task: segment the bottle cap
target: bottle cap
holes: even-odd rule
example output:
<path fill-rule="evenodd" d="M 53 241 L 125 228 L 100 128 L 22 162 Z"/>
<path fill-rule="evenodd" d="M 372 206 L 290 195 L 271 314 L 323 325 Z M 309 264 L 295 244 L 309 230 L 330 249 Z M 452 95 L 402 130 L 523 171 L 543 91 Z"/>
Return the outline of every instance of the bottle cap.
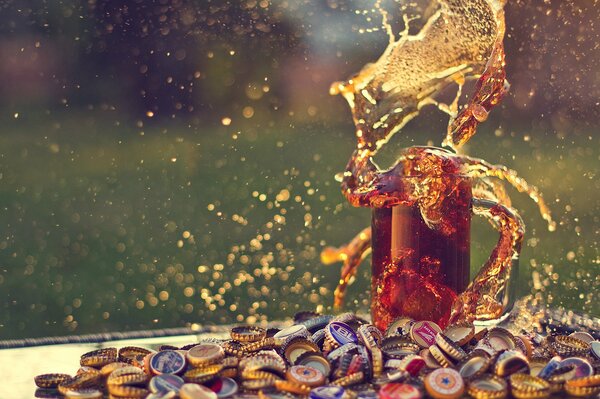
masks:
<path fill-rule="evenodd" d="M 327 355 L 327 359 L 332 363 L 337 361 L 343 357 L 346 353 L 354 353 L 358 350 L 358 345 L 354 343 L 348 343 L 343 345 L 342 345 L 328 353 Z"/>
<path fill-rule="evenodd" d="M 333 319 L 333 316 L 329 315 L 325 315 L 307 320 L 302 323 L 308 330 L 311 334 L 313 334 L 317 331 L 325 328 L 329 322 Z"/>
<path fill-rule="evenodd" d="M 442 333 L 438 333 L 435 338 L 435 341 L 438 347 L 444 351 L 444 353 L 456 361 L 462 361 L 467 355 L 465 351 L 456 344 L 451 339 L 447 337 Z"/>
<path fill-rule="evenodd" d="M 424 359 L 426 366 L 432 369 L 434 369 L 442 367 L 437 361 L 431 354 L 429 349 L 428 348 L 424 348 L 419 352 L 419 356 L 420 356 Z"/>
<path fill-rule="evenodd" d="M 239 388 L 237 383 L 233 378 L 223 377 L 219 379 L 221 383 L 219 388 L 215 392 L 218 398 L 221 399 L 228 398 L 234 396 L 238 392 Z"/>
<path fill-rule="evenodd" d="M 518 373 L 529 373 L 529 365 L 528 361 L 524 355 L 520 352 L 515 350 L 504 350 L 498 357 L 494 366 L 494 374 L 501 377 L 505 378 L 513 374 Z"/>
<path fill-rule="evenodd" d="M 474 325 L 471 323 L 461 323 L 452 325 L 446 328 L 444 334 L 458 345 L 462 346 L 468 343 L 474 336 L 475 332 Z"/>
<path fill-rule="evenodd" d="M 475 355 L 467 358 L 461 363 L 458 365 L 457 370 L 464 380 L 469 381 L 478 378 L 485 373 L 488 369 L 491 361 L 489 357 L 483 356 L 479 356 Z"/>
<path fill-rule="evenodd" d="M 419 321 L 412 325 L 410 332 L 410 337 L 419 345 L 424 348 L 428 348 L 435 343 L 435 336 L 442 331 L 439 326 L 435 323 L 431 321 Z"/>
<path fill-rule="evenodd" d="M 289 380 L 297 383 L 306 385 L 310 387 L 317 387 L 322 385 L 326 383 L 326 378 L 324 374 L 319 370 L 315 368 L 310 366 L 300 365 L 294 365 L 289 368 L 286 375 Z"/>
<path fill-rule="evenodd" d="M 311 390 L 309 395 L 310 399 L 341 399 L 345 393 L 345 389 L 341 387 L 337 386 L 326 386 L 322 387 L 315 388 Z"/>
<path fill-rule="evenodd" d="M 309 395 L 310 391 L 310 387 L 303 384 L 296 383 L 291 381 L 283 380 L 275 380 L 274 385 L 277 390 L 291 393 L 303 396 Z"/>
<path fill-rule="evenodd" d="M 424 382 L 425 388 L 431 397 L 438 399 L 451 399 L 460 398 L 463 394 L 465 390 L 465 385 L 463 379 L 457 371 L 449 368 L 441 368 L 435 370 L 426 376 Z"/>
<path fill-rule="evenodd" d="M 539 372 L 537 376 L 543 379 L 547 379 L 548 378 L 560 367 L 561 359 L 559 356 L 556 356 L 551 359 L 548 362 Z"/>
<path fill-rule="evenodd" d="M 484 342 L 489 346 L 495 351 L 498 352 L 502 350 L 512 350 L 516 349 L 516 345 L 513 334 L 504 328 L 496 327 L 491 329 L 485 337 Z"/>
<path fill-rule="evenodd" d="M 306 338 L 310 337 L 310 334 L 307 329 L 303 324 L 298 324 L 281 330 L 275 334 L 274 334 L 273 338 L 286 339 L 295 336 L 300 336 Z"/>
<path fill-rule="evenodd" d="M 206 365 L 218 362 L 225 357 L 225 353 L 223 349 L 220 345 L 213 343 L 203 343 L 198 345 L 194 346 L 187 351 L 186 356 L 189 363 L 193 366 L 197 367 L 202 365 Z"/>
<path fill-rule="evenodd" d="M 571 366 L 575 368 L 575 372 L 573 378 L 578 378 L 587 377 L 593 375 L 594 371 L 593 367 L 590 362 L 585 359 L 577 357 L 571 357 L 565 359 L 561 361 L 560 365 L 561 369 L 563 367 Z"/>
<path fill-rule="evenodd" d="M 408 373 L 413 376 L 417 376 L 421 370 L 425 365 L 425 360 L 421 356 L 417 355 L 409 355 L 404 358 L 400 360 L 399 369 Z"/>
<path fill-rule="evenodd" d="M 533 351 L 533 345 L 531 341 L 528 337 L 523 335 L 519 335 L 514 337 L 517 344 L 517 346 L 525 356 L 529 359 L 531 358 Z"/>
<path fill-rule="evenodd" d="M 600 341 L 592 341 L 590 344 L 591 352 L 595 357 L 595 358 L 600 360 Z"/>
<path fill-rule="evenodd" d="M 293 337 L 284 344 L 282 351 L 285 357 L 290 364 L 294 364 L 299 356 L 306 352 L 320 352 L 319 347 L 314 343 L 304 338 L 298 337 Z"/>
<path fill-rule="evenodd" d="M 184 384 L 184 380 L 180 377 L 176 375 L 170 374 L 162 374 L 164 375 L 159 375 L 152 378 L 149 383 L 149 387 L 152 392 L 157 393 L 155 392 L 168 391 L 179 392 L 180 388 Z"/>
<path fill-rule="evenodd" d="M 151 369 L 154 374 L 177 374 L 183 371 L 186 364 L 186 360 L 184 356 L 180 352 L 171 350 L 167 350 L 165 351 L 158 352 L 151 358 L 150 365 Z"/>
<path fill-rule="evenodd" d="M 296 364 L 299 365 L 309 366 L 318 370 L 326 376 L 330 376 L 329 375 L 331 371 L 331 366 L 328 360 L 319 353 L 311 352 L 306 352 L 299 357 L 296 361 Z"/>
<path fill-rule="evenodd" d="M 546 380 L 523 373 L 518 373 L 510 375 L 509 379 L 512 393 L 516 398 L 532 398 L 547 397 L 550 392 L 550 384 Z"/>
<path fill-rule="evenodd" d="M 381 399 L 418 399 L 422 398 L 422 394 L 417 388 L 411 385 L 403 383 L 398 383 L 392 382 L 384 385 L 380 388 L 379 393 Z"/>
<path fill-rule="evenodd" d="M 497 399 L 504 398 L 507 396 L 508 388 L 507 383 L 502 379 L 496 376 L 490 375 L 486 375 L 474 380 L 470 382 L 467 391 L 469 395 L 474 398 Z"/>
<path fill-rule="evenodd" d="M 453 367 L 454 363 L 452 359 L 443 351 L 438 346 L 434 344 L 435 345 L 432 345 L 428 348 L 431 354 L 436 361 L 443 367 Z"/>
<path fill-rule="evenodd" d="M 565 386 L 580 387 L 596 387 L 600 386 L 600 374 L 598 374 L 587 377 L 576 378 L 565 382 Z"/>
<path fill-rule="evenodd" d="M 179 395 L 181 399 L 218 399 L 217 394 L 208 388 L 207 388 L 202 385 L 191 383 L 187 383 L 182 385 L 179 391 Z"/>
<path fill-rule="evenodd" d="M 215 378 L 220 371 L 224 368 L 222 364 L 218 364 L 197 368 L 193 368 L 188 370 L 184 373 L 183 377 L 186 382 L 201 384 L 208 382 Z"/>
<path fill-rule="evenodd" d="M 260 341 L 266 337 L 266 330 L 262 328 L 255 326 L 246 325 L 242 326 L 233 327 L 230 333 L 232 339 L 240 342 L 247 343 Z"/>
<path fill-rule="evenodd" d="M 385 332 L 385 336 L 404 335 L 408 334 L 411 326 L 414 322 L 413 318 L 405 317 L 400 317 L 389 324 Z"/>
<path fill-rule="evenodd" d="M 589 343 L 579 339 L 569 336 L 563 336 L 556 336 L 552 346 L 555 354 L 566 357 L 571 356 L 585 355 L 589 352 L 590 348 Z"/>
<path fill-rule="evenodd" d="M 565 384 L 565 392 L 571 396 L 588 398 L 592 398 L 597 396 L 600 391 L 600 387 L 580 387 L 566 386 Z"/>
<path fill-rule="evenodd" d="M 148 376 L 144 373 L 142 369 L 132 366 L 127 367 L 119 368 L 111 373 L 108 377 L 106 381 L 108 385 L 141 384 L 147 382 Z"/>
<path fill-rule="evenodd" d="M 361 339 L 364 343 L 369 349 L 380 345 L 383 339 L 383 336 L 380 330 L 375 326 L 371 324 L 363 324 L 358 329 L 358 333 Z"/>
<path fill-rule="evenodd" d="M 38 387 L 47 389 L 56 388 L 60 384 L 65 381 L 70 380 L 71 376 L 67 374 L 51 373 L 53 374 L 45 374 L 39 375 L 34 378 L 34 382 Z"/>
<path fill-rule="evenodd" d="M 358 339 L 356 334 L 349 325 L 343 322 L 337 321 L 332 321 L 327 325 L 326 330 L 326 336 L 331 342 L 335 347 L 349 343 L 357 343 Z"/>
<path fill-rule="evenodd" d="M 590 334 L 586 332 L 575 332 L 573 333 L 572 333 L 568 336 L 582 341 L 583 341 L 589 344 L 593 341 L 594 341 L 594 337 Z"/>
<path fill-rule="evenodd" d="M 359 391 L 357 394 L 357 399 L 380 399 L 380 397 L 376 391 L 372 390 L 368 390 L 364 391 Z"/>

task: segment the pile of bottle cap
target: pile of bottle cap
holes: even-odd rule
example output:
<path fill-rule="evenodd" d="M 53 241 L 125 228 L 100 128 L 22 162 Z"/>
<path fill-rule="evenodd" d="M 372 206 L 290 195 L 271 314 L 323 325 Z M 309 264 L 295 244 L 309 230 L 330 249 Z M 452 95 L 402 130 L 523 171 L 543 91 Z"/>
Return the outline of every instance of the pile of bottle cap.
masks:
<path fill-rule="evenodd" d="M 427 396 L 442 399 L 466 397 L 481 398 L 543 398 L 557 396 L 595 397 L 600 391 L 600 341 L 595 341 L 592 335 L 582 332 L 565 335 L 514 334 L 500 327 L 477 331 L 472 324 L 451 325 L 443 331 L 433 322 L 399 318 L 384 332 L 352 313 L 331 316 L 302 311 L 296 315 L 292 326 L 282 329 L 265 329 L 255 326 L 239 326 L 232 329 L 228 340 L 208 339 L 182 347 L 163 346 L 157 351 L 134 347 L 100 349 L 82 355 L 76 376 L 61 374 L 46 374 L 35 377 L 38 397 L 53 397 L 59 394 L 71 398 L 134 398 L 163 399 L 179 397 L 183 399 L 214 399 L 240 397 L 247 399 L 292 399 L 296 397 L 315 399 L 413 399 Z"/>

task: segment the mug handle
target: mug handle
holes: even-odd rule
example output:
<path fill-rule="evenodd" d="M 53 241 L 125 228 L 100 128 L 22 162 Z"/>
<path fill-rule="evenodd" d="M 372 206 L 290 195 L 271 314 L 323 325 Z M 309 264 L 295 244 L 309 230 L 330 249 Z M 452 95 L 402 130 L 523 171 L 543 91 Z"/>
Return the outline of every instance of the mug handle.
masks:
<path fill-rule="evenodd" d="M 509 286 L 518 274 L 518 260 L 525 231 L 524 223 L 516 211 L 498 202 L 487 199 L 472 198 L 472 212 L 477 215 L 485 217 L 500 234 L 497 244 L 477 275 L 464 292 L 460 294 L 454 303 L 450 319 L 451 323 L 463 321 L 489 321 L 494 322 L 506 315 L 510 312 L 514 303 L 514 290 Z"/>

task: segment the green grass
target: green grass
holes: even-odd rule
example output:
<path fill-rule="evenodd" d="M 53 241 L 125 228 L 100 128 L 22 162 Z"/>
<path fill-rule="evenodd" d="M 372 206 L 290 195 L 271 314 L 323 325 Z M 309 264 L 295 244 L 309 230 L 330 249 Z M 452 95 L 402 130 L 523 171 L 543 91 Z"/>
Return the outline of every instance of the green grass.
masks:
<path fill-rule="evenodd" d="M 342 171 L 355 143 L 349 126 L 304 125 L 293 128 L 276 126 L 249 135 L 245 130 L 234 140 L 229 129 L 211 126 L 198 131 L 180 127 L 147 129 L 143 136 L 134 128 L 94 125 L 76 121 L 55 130 L 41 123 L 5 123 L 0 141 L 0 218 L 3 228 L 0 237 L 0 291 L 4 297 L 0 310 L 0 338 L 9 338 L 176 326 L 189 322 L 218 323 L 284 317 L 302 308 L 329 308 L 340 268 L 320 265 L 319 252 L 326 245 L 340 245 L 369 223 L 369 210 L 350 208 L 341 195 L 333 174 Z M 598 221 L 598 140 L 581 135 L 562 139 L 532 131 L 529 142 L 520 137 L 497 137 L 483 130 L 470 147 L 470 154 L 512 167 L 543 190 L 560 225 L 556 233 L 548 233 L 532 202 L 517 192 L 512 197 L 527 224 L 528 232 L 521 260 L 519 295 L 532 291 L 532 272 L 537 273 L 542 295 L 552 303 L 598 315 Z M 473 268 L 482 263 L 494 244 L 495 234 L 483 221 L 476 221 L 472 250 Z M 366 264 L 349 292 L 350 308 L 367 309 L 369 268 Z M 275 200 L 282 189 L 290 192 L 289 200 Z"/>

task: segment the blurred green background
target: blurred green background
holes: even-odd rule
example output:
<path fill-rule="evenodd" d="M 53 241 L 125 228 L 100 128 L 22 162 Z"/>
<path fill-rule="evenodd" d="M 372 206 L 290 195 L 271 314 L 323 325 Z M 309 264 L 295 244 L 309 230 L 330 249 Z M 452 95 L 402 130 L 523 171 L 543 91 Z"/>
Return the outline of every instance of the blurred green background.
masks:
<path fill-rule="evenodd" d="M 388 40 L 382 32 L 360 33 L 381 24 L 369 1 L 182 1 L 1 1 L 0 6 L 0 339 L 181 326 L 190 321 L 208 324 L 277 319 L 302 309 L 329 310 L 340 267 L 320 265 L 319 254 L 323 246 L 343 244 L 370 222 L 369 210 L 348 207 L 333 176 L 343 170 L 355 143 L 350 113 L 343 99 L 327 95 L 330 82 L 346 78 L 380 55 Z M 600 91 L 600 10 L 595 1 L 549 1 L 540 3 L 510 2 L 507 6 L 507 62 L 511 91 L 469 144 L 468 154 L 516 169 L 525 179 L 541 188 L 560 226 L 550 234 L 531 200 L 511 190 L 514 204 L 525 220 L 528 231 L 521 259 L 519 297 L 530 293 L 552 304 L 599 316 L 599 192 Z M 440 144 L 447 120 L 431 108 L 396 137 L 382 158 L 390 160 L 402 145 Z M 482 221 L 475 219 L 472 249 L 473 272 L 483 263 L 495 242 L 495 233 Z M 348 293 L 350 309 L 368 310 L 369 267 L 366 263 Z M 399 1 L 386 4 L 398 19 Z"/>

